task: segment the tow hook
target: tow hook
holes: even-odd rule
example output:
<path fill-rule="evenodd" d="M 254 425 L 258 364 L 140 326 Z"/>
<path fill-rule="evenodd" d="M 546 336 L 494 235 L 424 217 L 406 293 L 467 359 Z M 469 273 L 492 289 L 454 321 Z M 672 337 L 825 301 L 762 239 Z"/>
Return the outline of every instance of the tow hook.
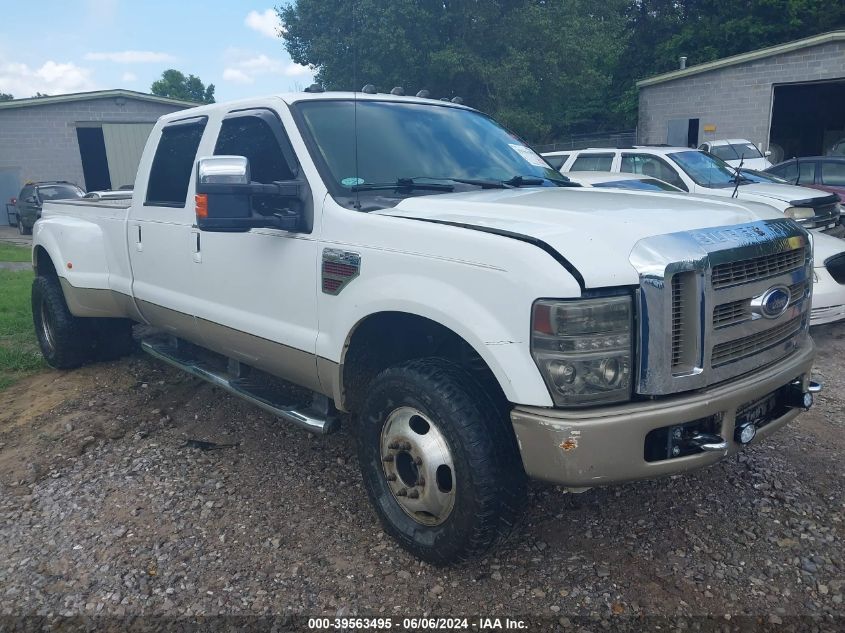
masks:
<path fill-rule="evenodd" d="M 707 433 L 699 433 L 688 440 L 689 444 L 705 452 L 721 452 L 727 450 L 727 441 L 719 435 Z"/>
<path fill-rule="evenodd" d="M 804 391 L 802 383 L 799 379 L 792 383 L 787 400 L 787 405 L 791 408 L 800 408 L 808 411 L 813 405 L 814 401 L 814 394 L 821 392 L 822 388 L 821 384 L 815 381 L 809 381 L 806 392 Z"/>

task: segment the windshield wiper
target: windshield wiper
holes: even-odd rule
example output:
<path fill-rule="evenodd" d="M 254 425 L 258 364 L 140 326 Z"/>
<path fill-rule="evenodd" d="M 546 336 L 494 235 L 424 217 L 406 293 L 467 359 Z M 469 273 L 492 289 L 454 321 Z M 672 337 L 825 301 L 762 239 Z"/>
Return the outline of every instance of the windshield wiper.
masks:
<path fill-rule="evenodd" d="M 503 184 L 509 187 L 536 186 L 541 185 L 547 181 L 552 183 L 556 186 L 567 187 L 580 187 L 580 185 L 563 176 L 564 179 L 560 179 L 544 177 L 516 175 L 510 179 L 502 182 Z"/>
<path fill-rule="evenodd" d="M 399 178 L 393 183 L 365 183 L 352 186 L 350 190 L 354 192 L 365 191 L 392 190 L 424 190 L 450 192 L 454 190 L 454 186 L 443 183 L 430 183 L 418 182 L 413 178 Z"/>

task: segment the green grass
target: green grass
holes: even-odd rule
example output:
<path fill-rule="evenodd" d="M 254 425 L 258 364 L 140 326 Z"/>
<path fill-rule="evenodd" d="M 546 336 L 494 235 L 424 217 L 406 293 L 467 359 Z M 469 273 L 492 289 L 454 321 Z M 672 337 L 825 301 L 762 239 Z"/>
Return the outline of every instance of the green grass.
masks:
<path fill-rule="evenodd" d="M 29 247 L 19 246 L 12 244 L 0 242 L 0 262 L 31 262 L 31 251 Z"/>
<path fill-rule="evenodd" d="M 20 379 L 37 371 L 45 366 L 36 339 L 33 326 L 30 301 L 30 292 L 33 276 L 32 271 L 18 271 L 0 270 L 0 390 L 4 389 Z"/>

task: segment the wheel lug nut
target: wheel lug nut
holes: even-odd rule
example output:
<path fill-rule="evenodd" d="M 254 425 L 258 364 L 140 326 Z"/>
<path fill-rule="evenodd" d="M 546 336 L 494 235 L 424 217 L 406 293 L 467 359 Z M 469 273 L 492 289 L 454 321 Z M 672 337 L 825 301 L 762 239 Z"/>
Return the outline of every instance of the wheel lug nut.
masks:
<path fill-rule="evenodd" d="M 413 489 L 408 492 L 408 497 L 413 499 L 417 499 L 419 497 L 419 493 L 420 492 L 415 489 Z"/>
<path fill-rule="evenodd" d="M 394 456 L 392 455 L 388 455 L 384 457 L 383 457 L 382 461 L 385 462 L 389 463 L 394 461 Z"/>
<path fill-rule="evenodd" d="M 409 493 L 408 492 L 406 488 L 402 488 L 396 492 L 397 496 L 405 496 Z"/>

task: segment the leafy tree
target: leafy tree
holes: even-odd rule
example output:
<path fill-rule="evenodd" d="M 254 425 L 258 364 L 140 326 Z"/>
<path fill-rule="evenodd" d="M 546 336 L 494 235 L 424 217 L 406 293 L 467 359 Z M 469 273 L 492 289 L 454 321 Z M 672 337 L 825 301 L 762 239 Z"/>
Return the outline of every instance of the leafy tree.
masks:
<path fill-rule="evenodd" d="M 5 101 L 9 101 L 14 99 L 13 95 L 12 95 L 8 93 L 0 93 L 0 102 Z"/>
<path fill-rule="evenodd" d="M 284 45 L 295 62 L 318 67 L 317 80 L 329 89 L 359 89 L 366 83 L 375 83 L 380 90 L 388 91 L 395 86 L 402 86 L 411 93 L 426 87 L 434 97 L 461 96 L 467 104 L 487 112 L 532 141 L 542 141 L 579 127 L 605 124 L 610 113 L 603 98 L 611 86 L 612 72 L 624 44 L 625 8 L 627 0 L 547 2 L 532 0 L 341 0 L 329 3 L 322 0 L 300 0 L 277 10 L 284 25 Z"/>
<path fill-rule="evenodd" d="M 154 95 L 208 104 L 215 102 L 214 94 L 215 88 L 214 84 L 210 84 L 206 87 L 198 76 L 191 74 L 186 77 L 182 72 L 173 69 L 163 71 L 161 79 L 155 81 L 151 86 L 151 91 Z"/>
<path fill-rule="evenodd" d="M 36 93 L 36 94 L 31 97 L 34 98 L 40 98 L 49 97 L 50 95 L 45 93 L 37 92 Z"/>
<path fill-rule="evenodd" d="M 460 95 L 469 104 L 490 114 L 533 142 L 545 142 L 572 133 L 635 126 L 638 98 L 635 81 L 677 68 L 678 56 L 685 55 L 691 65 L 845 27 L 845 3 L 826 0 L 543 0 L 296 0 L 276 10 L 285 27 L 283 32 L 284 46 L 295 62 L 317 68 L 317 80 L 328 89 L 359 89 L 368 82 L 385 92 L 398 85 L 413 92 L 425 87 L 436 97 Z"/>

